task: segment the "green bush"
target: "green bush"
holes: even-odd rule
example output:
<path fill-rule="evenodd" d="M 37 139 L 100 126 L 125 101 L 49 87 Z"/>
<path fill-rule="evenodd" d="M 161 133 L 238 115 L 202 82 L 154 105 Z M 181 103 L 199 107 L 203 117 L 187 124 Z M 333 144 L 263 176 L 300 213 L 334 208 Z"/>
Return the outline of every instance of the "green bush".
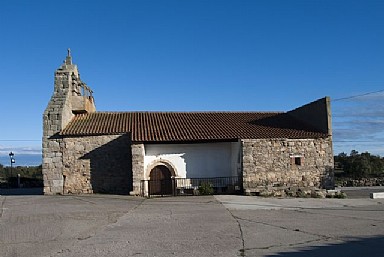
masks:
<path fill-rule="evenodd" d="M 334 198 L 344 199 L 347 198 L 347 194 L 343 192 L 341 192 L 336 194 L 335 194 Z"/>
<path fill-rule="evenodd" d="M 332 198 L 343 199 L 347 198 L 347 194 L 344 192 L 338 192 L 334 194 L 328 194 L 327 193 L 326 198 Z"/>
<path fill-rule="evenodd" d="M 212 195 L 214 192 L 213 185 L 210 183 L 206 182 L 202 182 L 199 187 L 199 191 L 200 195 Z"/>

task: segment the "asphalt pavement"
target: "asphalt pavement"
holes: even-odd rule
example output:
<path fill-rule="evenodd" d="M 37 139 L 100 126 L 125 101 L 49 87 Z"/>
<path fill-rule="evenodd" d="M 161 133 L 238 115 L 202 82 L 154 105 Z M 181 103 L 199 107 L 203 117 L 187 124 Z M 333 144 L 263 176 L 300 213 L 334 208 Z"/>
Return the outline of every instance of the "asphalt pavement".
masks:
<path fill-rule="evenodd" d="M 144 198 L 128 196 L 102 195 L 88 195 L 84 196 L 0 196 L 0 256 L 9 257 L 27 257 L 117 256 L 263 256 L 382 256 L 384 241 L 384 199 L 357 198 L 353 199 L 304 199 L 300 198 L 284 199 L 243 196 L 219 196 Z"/>

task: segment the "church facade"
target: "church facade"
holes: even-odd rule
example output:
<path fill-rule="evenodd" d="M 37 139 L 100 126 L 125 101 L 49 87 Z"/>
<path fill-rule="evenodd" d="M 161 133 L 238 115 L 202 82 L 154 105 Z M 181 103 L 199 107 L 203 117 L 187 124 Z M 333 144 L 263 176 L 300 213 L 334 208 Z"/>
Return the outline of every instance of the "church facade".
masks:
<path fill-rule="evenodd" d="M 268 187 L 279 188 L 289 187 L 322 188 L 332 185 L 333 162 L 330 99 L 326 97 L 287 112 L 97 112 L 92 90 L 80 78 L 77 66 L 73 64 L 69 50 L 65 62 L 55 71 L 54 92 L 43 115 L 43 173 L 45 194 L 75 194 L 102 193 L 144 195 L 148 193 L 143 181 L 150 181 L 155 176 L 189 179 L 195 178 L 240 177 L 242 191 L 257 192 Z"/>

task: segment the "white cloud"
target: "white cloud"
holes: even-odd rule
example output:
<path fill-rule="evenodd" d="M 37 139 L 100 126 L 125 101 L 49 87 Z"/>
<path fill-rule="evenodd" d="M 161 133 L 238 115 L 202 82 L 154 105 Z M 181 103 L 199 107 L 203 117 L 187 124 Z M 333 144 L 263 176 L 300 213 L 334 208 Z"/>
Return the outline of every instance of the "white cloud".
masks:
<path fill-rule="evenodd" d="M 358 150 L 359 152 L 363 152 L 367 151 L 384 157 L 384 92 L 379 92 L 377 93 L 371 94 L 335 102 L 334 102 L 332 107 L 333 111 L 333 128 L 334 150 L 336 154 L 342 151 L 348 153 L 352 150 Z"/>
<path fill-rule="evenodd" d="M 13 152 L 15 155 L 20 154 L 29 154 L 34 155 L 41 154 L 42 150 L 41 146 L 16 146 L 18 147 L 6 146 L 0 145 L 0 156 L 8 156 L 10 152 Z"/>

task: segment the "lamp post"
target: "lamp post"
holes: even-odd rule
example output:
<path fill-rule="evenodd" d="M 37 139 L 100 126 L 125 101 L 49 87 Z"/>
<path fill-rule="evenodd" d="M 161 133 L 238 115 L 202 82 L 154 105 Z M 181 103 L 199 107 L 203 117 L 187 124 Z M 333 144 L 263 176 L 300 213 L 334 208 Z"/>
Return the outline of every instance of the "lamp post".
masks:
<path fill-rule="evenodd" d="M 12 175 L 13 166 L 14 162 L 15 164 L 14 153 L 12 152 L 9 153 L 11 168 L 11 178 L 13 174 Z"/>

